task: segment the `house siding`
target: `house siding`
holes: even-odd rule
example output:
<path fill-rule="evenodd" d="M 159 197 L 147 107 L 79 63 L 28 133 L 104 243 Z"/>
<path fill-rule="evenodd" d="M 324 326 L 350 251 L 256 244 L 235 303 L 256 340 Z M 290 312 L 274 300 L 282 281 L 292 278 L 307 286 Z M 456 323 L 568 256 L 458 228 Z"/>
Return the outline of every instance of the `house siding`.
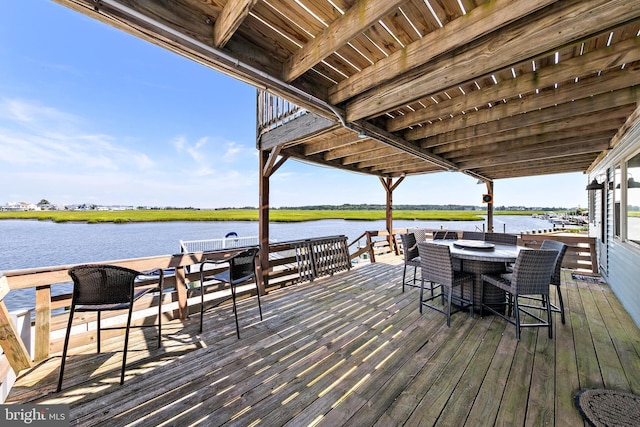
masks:
<path fill-rule="evenodd" d="M 614 148 L 589 174 L 589 182 L 594 179 L 605 183 L 605 189 L 593 196 L 597 198 L 604 197 L 606 206 L 602 209 L 596 208 L 596 220 L 590 223 L 589 234 L 597 239 L 599 248 L 598 261 L 601 268 L 600 272 L 635 323 L 640 327 L 640 246 L 615 236 L 615 215 L 613 191 L 608 189 L 608 183 L 612 181 L 615 168 L 640 149 L 640 119 L 638 114 L 634 114 L 635 122 L 631 124 L 626 132 L 618 141 Z M 605 222 L 604 233 L 600 233 L 597 229 L 601 220 Z M 625 220 L 622 214 L 621 222 Z"/>

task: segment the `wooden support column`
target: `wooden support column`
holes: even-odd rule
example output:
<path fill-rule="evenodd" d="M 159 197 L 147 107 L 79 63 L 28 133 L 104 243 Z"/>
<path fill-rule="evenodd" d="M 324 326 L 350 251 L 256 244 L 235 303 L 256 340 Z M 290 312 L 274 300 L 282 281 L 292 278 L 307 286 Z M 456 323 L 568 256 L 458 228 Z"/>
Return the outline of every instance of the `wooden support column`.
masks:
<path fill-rule="evenodd" d="M 268 285 L 269 257 L 269 176 L 263 173 L 268 162 L 269 155 L 269 151 L 260 151 L 260 157 L 259 211 L 259 235 L 260 249 L 259 253 L 260 265 L 258 273 L 259 279 L 258 288 L 261 295 L 266 294 L 265 289 Z"/>
<path fill-rule="evenodd" d="M 30 357 L 13 323 L 10 315 L 2 299 L 9 293 L 9 286 L 6 277 L 0 275 L 0 344 L 9 363 L 16 375 L 22 370 L 31 367 L 31 362 Z"/>
<path fill-rule="evenodd" d="M 487 232 L 494 232 L 493 221 L 493 181 L 485 181 L 487 189 L 487 194 L 490 196 L 490 200 L 487 204 Z"/>
<path fill-rule="evenodd" d="M 269 277 L 269 185 L 269 177 L 286 161 L 287 157 L 283 157 L 277 159 L 282 147 L 278 146 L 270 150 L 260 150 L 259 161 L 260 172 L 259 199 L 259 235 L 260 249 L 259 256 L 260 262 L 258 268 L 258 277 L 259 279 L 258 288 L 261 295 L 265 295 Z"/>
<path fill-rule="evenodd" d="M 396 255 L 399 255 L 399 250 L 398 246 L 395 241 L 395 238 L 393 234 L 393 192 L 397 186 L 405 179 L 401 176 L 395 184 L 393 182 L 393 178 L 388 177 L 386 178 L 379 177 L 380 181 L 385 189 L 386 193 L 386 229 L 389 237 L 387 237 L 390 250 L 394 251 Z"/>

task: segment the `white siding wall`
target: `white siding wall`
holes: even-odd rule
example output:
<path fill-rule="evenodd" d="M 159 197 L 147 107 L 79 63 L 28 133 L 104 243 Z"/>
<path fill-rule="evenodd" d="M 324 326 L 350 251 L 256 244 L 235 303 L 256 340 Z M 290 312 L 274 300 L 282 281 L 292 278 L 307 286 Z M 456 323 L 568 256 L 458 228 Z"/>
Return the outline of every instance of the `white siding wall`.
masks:
<path fill-rule="evenodd" d="M 599 245 L 599 262 L 604 268 L 600 271 L 615 294 L 638 326 L 640 327 L 640 247 L 632 243 L 623 241 L 614 237 L 614 215 L 612 191 L 605 189 L 600 196 L 606 197 L 605 213 L 600 210 L 597 215 L 605 214 L 608 218 L 598 217 L 595 223 L 590 223 L 590 235 L 597 237 L 601 244 L 604 240 L 604 245 Z M 611 180 L 616 166 L 622 163 L 640 149 L 640 120 L 639 118 L 620 140 L 613 150 L 590 173 L 588 182 L 595 178 L 600 182 L 605 181 L 606 187 L 607 170 L 609 170 Z M 606 221 L 605 232 L 606 236 L 602 236 L 595 228 L 598 221 Z"/>

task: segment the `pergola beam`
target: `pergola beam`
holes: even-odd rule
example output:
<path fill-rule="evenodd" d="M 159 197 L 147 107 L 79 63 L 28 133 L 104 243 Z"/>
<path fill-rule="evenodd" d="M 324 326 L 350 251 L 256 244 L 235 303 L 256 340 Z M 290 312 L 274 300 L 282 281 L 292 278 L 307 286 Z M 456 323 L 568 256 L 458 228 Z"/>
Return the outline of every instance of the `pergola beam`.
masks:
<path fill-rule="evenodd" d="M 436 59 L 424 67 L 420 67 L 376 88 L 356 96 L 347 102 L 346 115 L 347 121 L 355 121 L 359 119 L 378 116 L 408 102 L 407 94 L 411 94 L 414 101 L 427 96 L 474 79 L 479 75 L 486 75 L 498 70 L 506 68 L 557 49 L 559 45 L 566 45 L 621 25 L 639 17 L 640 13 L 636 0 L 600 0 L 585 2 L 560 2 L 542 11 L 535 25 L 531 25 L 529 20 L 522 20 L 491 34 L 454 55 L 448 54 Z M 478 61 L 479 56 L 485 59 Z"/>
<path fill-rule="evenodd" d="M 407 0 L 358 0 L 353 6 L 331 24 L 320 34 L 310 41 L 286 61 L 283 68 L 283 80 L 289 82 L 298 77 L 344 45 L 402 4 Z"/>
<path fill-rule="evenodd" d="M 223 47 L 227 43 L 238 28 L 249 14 L 251 10 L 258 0 L 228 0 L 214 25 L 213 38 L 213 43 L 215 47 L 219 48 Z"/>
<path fill-rule="evenodd" d="M 336 85 L 330 88 L 329 99 L 331 103 L 336 104 L 348 99 L 367 89 L 383 84 L 399 75 L 407 72 L 450 50 L 466 45 L 489 31 L 494 31 L 516 20 L 553 3 L 558 0 L 529 0 L 525 1 L 497 0 L 486 6 L 475 8 L 471 12 L 448 23 L 443 27 L 428 34 L 424 37 L 340 82 Z"/>

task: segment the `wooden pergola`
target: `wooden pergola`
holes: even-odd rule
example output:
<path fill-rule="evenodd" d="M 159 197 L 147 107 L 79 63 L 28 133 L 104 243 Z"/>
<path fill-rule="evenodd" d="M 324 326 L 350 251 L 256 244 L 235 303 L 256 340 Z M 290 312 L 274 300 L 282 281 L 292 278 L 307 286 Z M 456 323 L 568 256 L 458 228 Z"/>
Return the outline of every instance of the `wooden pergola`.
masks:
<path fill-rule="evenodd" d="M 615 145 L 626 124 L 638 115 L 640 72 L 640 2 L 634 0 L 210 0 L 54 0 L 66 6 L 259 88 L 257 145 L 260 152 L 260 233 L 264 242 L 268 241 L 269 177 L 288 157 L 379 177 L 386 188 L 390 226 L 392 191 L 406 176 L 447 171 L 461 172 L 484 182 L 491 197 L 495 179 L 588 171 Z"/>

